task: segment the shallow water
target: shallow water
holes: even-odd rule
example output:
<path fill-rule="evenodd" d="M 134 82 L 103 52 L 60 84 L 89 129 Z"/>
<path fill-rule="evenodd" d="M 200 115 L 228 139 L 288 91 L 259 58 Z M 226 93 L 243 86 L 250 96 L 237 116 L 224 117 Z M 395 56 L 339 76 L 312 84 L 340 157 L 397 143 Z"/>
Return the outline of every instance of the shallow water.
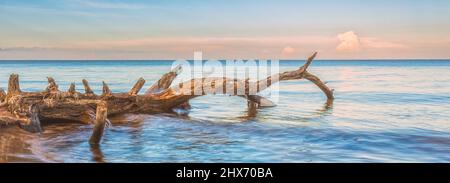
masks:
<path fill-rule="evenodd" d="M 393 61 L 315 61 L 309 69 L 336 90 L 334 105 L 328 109 L 324 108 L 325 96 L 311 83 L 301 80 L 280 83 L 280 101 L 275 107 L 259 109 L 256 117 L 247 117 L 246 101 L 238 97 L 220 96 L 204 96 L 191 101 L 192 109 L 187 116 L 172 114 L 148 115 L 130 115 L 117 119 L 111 119 L 115 124 L 106 130 L 100 148 L 90 148 L 87 142 L 93 126 L 74 124 L 57 124 L 44 126 L 45 131 L 40 134 L 27 133 L 15 127 L 0 129 L 0 162 L 450 162 L 450 71 L 450 60 L 444 61 L 413 60 Z M 9 74 L 14 73 L 20 74 L 22 91 L 39 91 L 46 87 L 46 78 L 49 74 L 55 78 L 61 89 L 66 89 L 71 82 L 76 82 L 78 89 L 82 89 L 81 79 L 86 78 L 97 93 L 101 92 L 101 81 L 105 79 L 113 91 L 127 91 L 136 80 L 142 76 L 147 80 L 145 87 L 149 86 L 171 68 L 171 62 L 155 61 L 91 61 L 87 62 L 73 61 L 1 61 L 0 66 L 0 87 L 6 87 Z M 280 70 L 290 70 L 298 68 L 302 61 L 283 61 Z"/>

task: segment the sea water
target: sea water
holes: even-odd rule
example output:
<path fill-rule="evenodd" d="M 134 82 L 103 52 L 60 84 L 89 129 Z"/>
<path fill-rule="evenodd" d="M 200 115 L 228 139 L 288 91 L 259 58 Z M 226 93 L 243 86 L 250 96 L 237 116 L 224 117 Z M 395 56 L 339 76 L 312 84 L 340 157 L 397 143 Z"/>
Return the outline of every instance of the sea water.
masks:
<path fill-rule="evenodd" d="M 87 142 L 92 130 L 92 126 L 79 124 L 57 123 L 43 126 L 45 132 L 38 134 L 28 133 L 16 127 L 0 129 L 0 162 L 450 162 L 450 60 L 334 60 L 330 61 L 320 60 L 313 63 L 308 70 L 318 76 L 335 90 L 335 101 L 331 108 L 324 107 L 326 97 L 316 86 L 306 80 L 284 81 L 279 84 L 279 100 L 276 107 L 258 109 L 258 114 L 254 118 L 247 115 L 246 101 L 242 98 L 229 96 L 202 96 L 191 101 L 192 108 L 187 115 L 166 114 L 148 115 L 127 115 L 114 120 L 113 126 L 106 129 L 100 148 L 91 148 Z M 144 87 L 148 87 L 171 68 L 172 61 L 119 61 L 0 61 L 0 87 L 6 88 L 9 75 L 14 72 L 20 75 L 20 83 L 22 91 L 41 91 L 47 86 L 47 76 L 54 77 L 61 90 L 66 90 L 71 83 L 75 82 L 79 91 L 83 89 L 81 79 L 87 79 L 95 93 L 101 93 L 101 82 L 106 81 L 114 92 L 127 92 L 139 77 L 145 78 L 147 82 Z M 297 69 L 305 61 L 280 61 L 280 71 Z"/>

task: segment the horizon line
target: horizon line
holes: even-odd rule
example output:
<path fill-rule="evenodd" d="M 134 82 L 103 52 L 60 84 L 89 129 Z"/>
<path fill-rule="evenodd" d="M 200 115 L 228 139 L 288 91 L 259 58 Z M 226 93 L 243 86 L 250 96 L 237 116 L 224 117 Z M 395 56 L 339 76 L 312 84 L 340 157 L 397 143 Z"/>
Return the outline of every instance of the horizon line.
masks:
<path fill-rule="evenodd" d="M 181 59 L 0 59 L 0 62 L 5 61 L 172 61 L 179 60 Z M 450 61 L 450 58 L 378 58 L 372 59 L 374 58 L 369 58 L 367 59 L 316 59 L 313 61 L 381 61 L 386 60 L 397 61 L 414 60 L 421 61 L 419 60 L 441 61 Z M 212 60 L 217 60 L 221 61 L 226 60 L 269 60 L 290 61 L 303 61 L 307 59 L 268 59 L 264 58 L 266 59 L 210 59 Z M 193 61 L 193 59 L 182 59 L 182 60 Z M 202 59 L 205 61 L 210 60 L 208 59 Z"/>

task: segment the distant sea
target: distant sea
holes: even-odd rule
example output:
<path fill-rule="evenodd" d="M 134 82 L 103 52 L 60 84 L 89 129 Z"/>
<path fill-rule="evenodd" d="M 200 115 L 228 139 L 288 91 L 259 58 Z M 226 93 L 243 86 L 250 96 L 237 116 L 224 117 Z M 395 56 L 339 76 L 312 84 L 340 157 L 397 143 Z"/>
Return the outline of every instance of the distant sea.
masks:
<path fill-rule="evenodd" d="M 191 101 L 192 108 L 188 115 L 163 114 L 155 115 L 128 115 L 120 119 L 113 119 L 114 125 L 106 130 L 100 149 L 91 149 L 87 142 L 93 127 L 88 125 L 58 123 L 44 126 L 45 131 L 41 134 L 33 134 L 25 132 L 16 127 L 0 129 L 0 162 L 94 162 L 98 161 L 111 162 L 450 162 L 450 60 L 369 60 L 333 61 L 322 60 L 313 62 L 309 70 L 328 83 L 330 87 L 335 89 L 335 103 L 329 110 L 324 107 L 325 97 L 317 87 L 305 80 L 288 81 L 280 83 L 280 97 L 277 106 L 268 108 L 259 109 L 256 117 L 248 117 L 246 103 L 242 98 L 226 96 L 202 96 Z M 0 61 L 0 87 L 6 88 L 9 75 L 17 72 L 20 76 L 21 89 L 25 91 L 39 91 L 47 87 L 46 76 L 54 77 L 62 90 L 66 90 L 71 82 L 76 82 L 78 90 L 82 90 L 81 79 L 86 78 L 97 93 L 101 93 L 101 82 L 106 81 L 114 92 L 127 92 L 139 77 L 144 77 L 147 81 L 145 87 L 149 86 L 170 69 L 172 61 Z M 293 70 L 302 65 L 304 61 L 281 61 L 280 71 Z"/>

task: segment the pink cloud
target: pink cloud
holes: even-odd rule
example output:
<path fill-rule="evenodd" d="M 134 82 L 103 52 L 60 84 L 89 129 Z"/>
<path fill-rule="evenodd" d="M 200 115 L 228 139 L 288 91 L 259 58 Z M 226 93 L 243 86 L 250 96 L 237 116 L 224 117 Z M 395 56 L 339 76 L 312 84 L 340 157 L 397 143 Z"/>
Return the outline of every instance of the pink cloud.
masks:
<path fill-rule="evenodd" d="M 359 37 L 353 31 L 349 31 L 344 33 L 338 34 L 338 36 L 337 37 L 339 41 L 339 45 L 336 48 L 337 51 L 342 51 L 349 52 L 358 51 L 361 49 L 361 45 Z"/>
<path fill-rule="evenodd" d="M 281 53 L 281 57 L 284 58 L 288 58 L 294 56 L 296 55 L 294 54 L 298 51 L 294 48 L 289 46 L 285 46 L 287 47 L 284 47 Z"/>
<path fill-rule="evenodd" d="M 409 46 L 399 43 L 391 42 L 389 41 L 381 40 L 377 38 L 368 37 L 366 38 L 361 38 L 361 43 L 364 47 L 371 48 L 381 49 L 382 48 L 406 48 Z"/>
<path fill-rule="evenodd" d="M 373 37 L 361 37 L 357 35 L 354 31 L 349 31 L 347 32 L 336 35 L 339 41 L 338 47 L 337 45 L 336 49 L 337 51 L 344 52 L 355 52 L 363 50 L 368 51 L 374 50 L 393 49 L 399 49 L 408 48 L 408 46 L 404 44 L 394 42 L 381 39 Z"/>
<path fill-rule="evenodd" d="M 432 39 L 424 40 L 395 38 L 394 40 L 383 37 L 366 37 L 354 31 L 349 31 L 333 36 L 299 36 L 255 37 L 251 36 L 245 37 L 146 37 L 134 39 L 123 39 L 119 38 L 84 40 L 67 43 L 33 45 L 34 47 L 18 45 L 4 46 L 0 51 L 0 59 L 57 59 L 61 58 L 72 59 L 176 59 L 181 58 L 191 59 L 194 51 L 203 51 L 205 58 L 236 59 L 300 59 L 309 54 L 311 50 L 319 51 L 321 58 L 343 59 L 348 58 L 433 58 L 449 58 L 448 51 L 450 40 L 446 39 Z"/>

